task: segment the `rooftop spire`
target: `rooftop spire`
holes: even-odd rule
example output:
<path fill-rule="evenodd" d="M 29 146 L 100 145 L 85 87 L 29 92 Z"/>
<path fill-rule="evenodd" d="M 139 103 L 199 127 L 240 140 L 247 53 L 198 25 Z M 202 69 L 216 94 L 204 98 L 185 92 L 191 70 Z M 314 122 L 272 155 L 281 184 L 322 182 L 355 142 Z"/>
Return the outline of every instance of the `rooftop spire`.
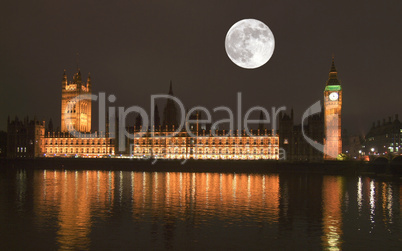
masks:
<path fill-rule="evenodd" d="M 62 88 L 64 89 L 66 87 L 67 83 L 67 78 L 66 71 L 64 68 L 64 71 L 62 81 Z"/>
<path fill-rule="evenodd" d="M 77 84 L 81 84 L 82 81 L 80 69 L 77 69 L 78 72 L 74 74 L 73 79 L 73 83 Z"/>
<path fill-rule="evenodd" d="M 88 73 L 87 82 L 87 87 L 90 88 L 91 88 L 91 81 L 90 72 Z"/>
<path fill-rule="evenodd" d="M 172 81 L 170 81 L 169 95 L 172 95 L 173 97 L 172 83 Z"/>
<path fill-rule="evenodd" d="M 330 72 L 337 72 L 334 61 L 334 52 L 332 55 L 332 62 Z"/>
<path fill-rule="evenodd" d="M 334 61 L 334 54 L 332 54 L 332 61 L 330 70 L 329 75 L 328 81 L 327 81 L 326 85 L 340 85 L 340 83 L 337 77 L 337 72 Z"/>

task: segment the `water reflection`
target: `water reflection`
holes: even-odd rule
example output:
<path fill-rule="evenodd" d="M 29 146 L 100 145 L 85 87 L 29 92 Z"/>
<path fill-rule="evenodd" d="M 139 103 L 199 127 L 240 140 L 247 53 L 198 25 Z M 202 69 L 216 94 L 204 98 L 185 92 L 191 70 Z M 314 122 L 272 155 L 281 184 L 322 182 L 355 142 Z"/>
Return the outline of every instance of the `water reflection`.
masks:
<path fill-rule="evenodd" d="M 35 231 L 41 234 L 46 232 L 51 236 L 55 235 L 53 248 L 72 249 L 106 248 L 109 243 L 126 241 L 129 248 L 130 238 L 146 247 L 159 248 L 177 248 L 195 245 L 202 250 L 209 247 L 207 243 L 218 243 L 222 241 L 234 248 L 249 243 L 251 237 L 254 247 L 288 248 L 292 249 L 305 248 L 323 248 L 334 250 L 352 247 L 356 239 L 366 239 L 370 244 L 370 236 L 377 236 L 397 245 L 400 240 L 387 236 L 392 233 L 397 235 L 401 230 L 401 222 L 394 219 L 399 219 L 401 204 L 401 186 L 399 182 L 387 181 L 380 181 L 366 177 L 353 177 L 280 174 L 169 173 L 162 172 L 88 171 L 30 171 L 18 170 L 15 175 L 15 205 L 19 211 L 28 214 L 33 213 Z M 32 204 L 32 212 L 28 209 Z"/>
<path fill-rule="evenodd" d="M 342 229 L 342 218 L 341 205 L 343 190 L 343 177 L 327 176 L 323 177 L 323 238 L 323 246 L 328 247 L 329 250 L 337 250 L 341 247 L 343 234 Z"/>
<path fill-rule="evenodd" d="M 104 212 L 111 209 L 114 193 L 114 173 L 110 172 L 90 171 L 45 171 L 41 174 L 35 171 L 34 181 L 35 185 L 34 195 L 35 201 L 34 208 L 37 216 L 36 219 L 38 225 L 45 225 L 47 218 L 55 218 L 58 226 L 57 235 L 57 241 L 61 249 L 66 249 L 70 248 L 79 249 L 84 249 L 89 248 L 90 241 L 88 236 L 90 232 L 91 224 L 91 217 L 95 212 L 97 216 L 105 216 Z"/>

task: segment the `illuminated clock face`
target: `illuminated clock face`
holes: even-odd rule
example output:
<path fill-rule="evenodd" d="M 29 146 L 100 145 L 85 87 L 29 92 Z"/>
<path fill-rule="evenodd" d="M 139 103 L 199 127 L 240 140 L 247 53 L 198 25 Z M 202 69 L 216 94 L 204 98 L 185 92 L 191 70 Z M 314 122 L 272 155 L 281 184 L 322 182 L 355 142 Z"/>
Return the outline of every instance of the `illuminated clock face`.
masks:
<path fill-rule="evenodd" d="M 332 101 L 334 101 L 338 100 L 338 93 L 337 92 L 333 92 L 329 95 L 329 99 Z"/>

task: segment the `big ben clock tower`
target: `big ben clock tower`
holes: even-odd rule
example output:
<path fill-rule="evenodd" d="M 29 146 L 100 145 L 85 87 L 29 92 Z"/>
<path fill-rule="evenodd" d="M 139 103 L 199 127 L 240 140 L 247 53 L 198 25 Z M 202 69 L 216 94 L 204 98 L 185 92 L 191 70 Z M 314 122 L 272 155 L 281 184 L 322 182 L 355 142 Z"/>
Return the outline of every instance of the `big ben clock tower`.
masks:
<path fill-rule="evenodd" d="M 337 71 L 335 67 L 334 61 L 334 57 L 332 57 L 332 63 L 329 75 L 324 92 L 325 126 L 324 130 L 325 134 L 324 145 L 324 159 L 328 160 L 335 159 L 342 151 L 341 124 L 342 95 L 342 88 L 337 76 Z"/>

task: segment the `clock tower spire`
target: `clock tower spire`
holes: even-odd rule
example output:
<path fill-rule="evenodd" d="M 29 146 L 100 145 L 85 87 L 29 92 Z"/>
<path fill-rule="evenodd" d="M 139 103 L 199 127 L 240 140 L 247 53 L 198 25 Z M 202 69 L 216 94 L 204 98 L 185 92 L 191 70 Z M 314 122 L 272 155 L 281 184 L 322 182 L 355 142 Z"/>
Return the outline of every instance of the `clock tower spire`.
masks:
<path fill-rule="evenodd" d="M 337 75 L 338 73 L 335 66 L 334 60 L 334 56 L 332 56 L 332 62 L 330 70 L 329 75 L 324 92 L 325 125 L 324 132 L 325 130 L 324 149 L 324 159 L 330 160 L 336 158 L 342 151 L 341 124 L 342 95 L 342 88 L 339 80 Z"/>

